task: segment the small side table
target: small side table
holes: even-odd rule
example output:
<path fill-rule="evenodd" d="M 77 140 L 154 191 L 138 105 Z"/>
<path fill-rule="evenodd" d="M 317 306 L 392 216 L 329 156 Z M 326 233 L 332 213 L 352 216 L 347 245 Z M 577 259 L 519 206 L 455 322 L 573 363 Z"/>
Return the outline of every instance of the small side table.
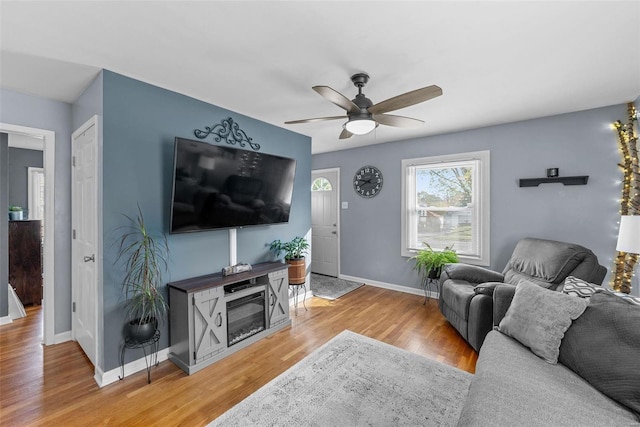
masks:
<path fill-rule="evenodd" d="M 142 348 L 143 350 L 146 365 L 148 380 L 148 384 L 151 384 L 150 375 L 151 366 L 158 366 L 158 353 L 159 347 L 160 331 L 157 329 L 153 337 L 146 341 L 140 342 L 135 341 L 128 337 L 125 337 L 125 341 L 122 347 L 120 357 L 121 375 L 120 380 L 123 380 L 125 376 L 124 371 L 124 358 L 126 349 L 133 349 Z M 149 348 L 149 352 L 147 355 L 147 346 Z"/>
<path fill-rule="evenodd" d="M 294 299 L 294 311 L 296 316 L 297 316 L 298 310 L 298 303 L 300 288 L 304 289 L 303 300 L 303 305 L 305 309 L 306 312 L 307 310 L 305 301 L 306 299 L 306 292 L 307 292 L 306 288 L 305 283 L 301 283 L 303 284 L 289 284 L 289 286 L 292 292 Z"/>

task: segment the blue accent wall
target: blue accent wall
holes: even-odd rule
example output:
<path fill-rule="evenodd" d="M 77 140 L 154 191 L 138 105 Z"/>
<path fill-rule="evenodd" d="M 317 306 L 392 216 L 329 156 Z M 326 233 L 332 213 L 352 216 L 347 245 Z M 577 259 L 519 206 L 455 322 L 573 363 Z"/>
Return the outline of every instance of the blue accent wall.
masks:
<path fill-rule="evenodd" d="M 626 104 L 436 136 L 392 142 L 317 155 L 313 155 L 313 169 L 341 167 L 341 200 L 349 203 L 349 208 L 341 210 L 341 274 L 418 289 L 419 278 L 411 268 L 413 264 L 400 255 L 401 211 L 401 159 L 485 150 L 489 150 L 491 158 L 491 268 L 500 271 L 504 268 L 518 239 L 528 236 L 566 241 L 584 245 L 594 251 L 602 265 L 611 270 L 617 236 L 621 173 L 617 165 L 620 160 L 616 135 L 609 125 L 616 120 L 626 118 Z M 351 182 L 356 169 L 368 163 L 381 168 L 385 179 L 382 191 L 374 199 L 363 199 L 354 192 Z M 530 188 L 519 188 L 518 178 L 545 177 L 545 169 L 558 166 L 561 176 L 589 175 L 588 186 L 564 186 L 560 184 L 546 184 Z M 638 293 L 638 284 L 634 283 L 633 293 Z"/>
<path fill-rule="evenodd" d="M 262 146 L 260 152 L 295 158 L 297 163 L 290 223 L 282 225 L 250 227 L 237 230 L 238 261 L 256 263 L 272 259 L 267 246 L 273 239 L 285 239 L 299 235 L 306 235 L 311 226 L 310 210 L 311 200 L 311 140 L 307 137 L 168 90 L 163 89 L 108 71 L 103 71 L 103 217 L 104 261 L 103 288 L 104 330 L 104 371 L 119 367 L 119 351 L 123 338 L 124 315 L 122 309 L 123 298 L 120 283 L 123 274 L 122 267 L 114 264 L 117 248 L 113 245 L 117 237 L 116 229 L 126 223 L 122 214 L 135 216 L 138 203 L 144 213 L 147 226 L 151 231 L 168 233 L 169 226 L 174 142 L 176 136 L 195 140 L 194 130 L 217 124 L 231 116 L 249 136 Z M 218 272 L 229 263 L 229 234 L 227 230 L 212 231 L 171 235 L 167 234 L 170 251 L 170 273 L 166 278 L 167 282 Z M 160 349 L 168 347 L 168 328 L 165 322 L 161 331 Z M 132 351 L 126 353 L 127 361 L 140 358 L 143 354 Z M 214 139 L 210 137 L 205 141 L 215 144 Z"/>

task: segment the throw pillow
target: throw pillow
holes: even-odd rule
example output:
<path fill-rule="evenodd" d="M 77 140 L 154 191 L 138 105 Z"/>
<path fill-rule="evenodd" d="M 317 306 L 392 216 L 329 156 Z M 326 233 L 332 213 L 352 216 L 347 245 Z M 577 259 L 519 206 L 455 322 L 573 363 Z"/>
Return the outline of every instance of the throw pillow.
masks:
<path fill-rule="evenodd" d="M 593 284 L 573 276 L 568 276 L 565 280 L 562 292 L 569 295 L 584 298 L 589 298 L 595 293 L 603 289 L 600 286 Z"/>
<path fill-rule="evenodd" d="M 572 297 L 562 293 L 546 289 L 526 280 L 521 280 L 517 285 L 513 299 L 507 313 L 498 326 L 499 331 L 515 339 L 532 350 L 532 352 L 549 363 L 553 364 L 557 363 L 560 344 L 565 332 L 570 326 L 572 321 L 579 317 L 587 307 L 588 301 L 584 299 Z"/>
<path fill-rule="evenodd" d="M 608 292 L 601 292 L 592 296 L 588 307 L 580 318 L 575 321 L 567 331 L 560 347 L 559 361 L 582 377 L 601 392 L 640 415 L 640 307 Z"/>

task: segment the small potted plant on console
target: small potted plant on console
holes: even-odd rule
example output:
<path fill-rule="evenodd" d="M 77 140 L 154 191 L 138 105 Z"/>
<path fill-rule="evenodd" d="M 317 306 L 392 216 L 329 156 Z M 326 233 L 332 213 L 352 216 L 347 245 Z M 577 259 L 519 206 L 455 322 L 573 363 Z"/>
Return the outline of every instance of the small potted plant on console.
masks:
<path fill-rule="evenodd" d="M 122 232 L 119 242 L 119 246 L 117 262 L 121 259 L 126 271 L 122 284 L 126 299 L 125 308 L 128 320 L 126 333 L 128 338 L 139 343 L 149 340 L 154 336 L 158 326 L 158 321 L 162 322 L 167 313 L 168 307 L 162 292 L 158 289 L 162 282 L 162 275 L 167 269 L 168 246 L 164 234 L 157 237 L 152 236 L 147 229 L 142 212 L 138 205 L 138 214 L 135 219 L 123 214 L 130 223 L 119 228 Z"/>
<path fill-rule="evenodd" d="M 274 252 L 277 258 L 284 251 L 284 258 L 286 263 L 289 264 L 289 284 L 293 285 L 304 284 L 306 279 L 306 268 L 304 255 L 306 254 L 309 247 L 308 241 L 302 237 L 295 237 L 294 239 L 288 242 L 283 242 L 279 240 L 274 240 L 270 245 L 270 250 Z"/>

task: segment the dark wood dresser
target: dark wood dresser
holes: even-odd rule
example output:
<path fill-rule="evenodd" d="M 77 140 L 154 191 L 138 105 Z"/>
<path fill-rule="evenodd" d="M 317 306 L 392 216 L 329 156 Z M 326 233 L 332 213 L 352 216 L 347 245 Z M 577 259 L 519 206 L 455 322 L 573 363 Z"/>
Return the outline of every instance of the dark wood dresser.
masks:
<path fill-rule="evenodd" d="M 8 256 L 9 266 L 9 282 L 15 290 L 23 305 L 41 304 L 42 298 L 42 253 L 41 220 L 22 220 L 20 221 L 9 221 L 9 252 Z"/>

